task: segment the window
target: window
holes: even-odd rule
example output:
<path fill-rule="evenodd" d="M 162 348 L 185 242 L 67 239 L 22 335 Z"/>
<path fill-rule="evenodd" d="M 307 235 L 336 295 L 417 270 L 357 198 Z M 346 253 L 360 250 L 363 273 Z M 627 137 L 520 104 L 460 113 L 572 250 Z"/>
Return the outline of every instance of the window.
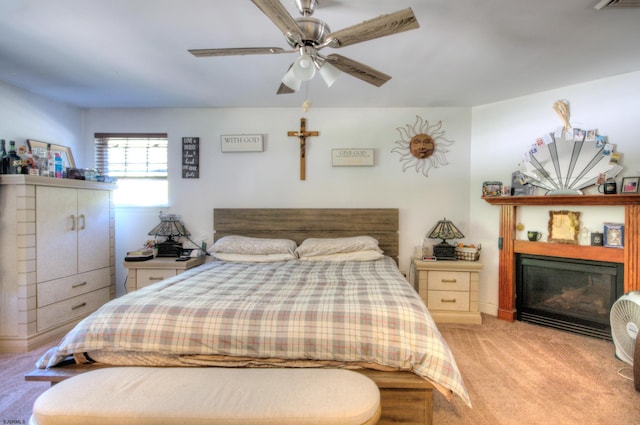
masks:
<path fill-rule="evenodd" d="M 167 155 L 168 139 L 166 133 L 148 134 L 95 133 L 95 158 L 96 168 L 106 176 L 118 178 L 118 187 L 114 194 L 115 205 L 146 206 L 168 205 L 168 186 Z"/>

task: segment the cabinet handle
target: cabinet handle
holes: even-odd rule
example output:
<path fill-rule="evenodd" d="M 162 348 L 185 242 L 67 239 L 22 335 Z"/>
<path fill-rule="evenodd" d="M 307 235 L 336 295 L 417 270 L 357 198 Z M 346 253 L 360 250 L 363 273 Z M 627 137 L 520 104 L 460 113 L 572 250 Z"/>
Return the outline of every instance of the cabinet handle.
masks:
<path fill-rule="evenodd" d="M 79 309 L 86 306 L 88 304 L 85 302 L 82 303 L 72 307 L 71 309 L 72 311 L 75 310 Z"/>
<path fill-rule="evenodd" d="M 87 285 L 87 282 L 86 281 L 84 282 L 77 283 L 72 285 L 72 289 L 75 288 L 76 288 Z"/>
<path fill-rule="evenodd" d="M 443 303 L 456 303 L 456 299 L 455 298 L 451 299 L 446 299 L 442 298 L 441 301 Z"/>
<path fill-rule="evenodd" d="M 165 279 L 162 277 L 149 277 L 149 280 L 152 281 L 159 281 Z"/>
<path fill-rule="evenodd" d="M 455 283 L 458 281 L 454 278 L 452 279 L 441 279 L 441 282 L 444 283 Z"/>
<path fill-rule="evenodd" d="M 70 220 L 71 218 L 71 229 L 69 229 L 73 231 L 76 230 L 76 217 L 75 215 L 71 215 Z"/>
<path fill-rule="evenodd" d="M 80 214 L 79 219 L 79 223 L 81 220 L 81 224 L 80 225 L 79 230 L 85 230 L 86 224 L 86 219 L 84 214 Z"/>

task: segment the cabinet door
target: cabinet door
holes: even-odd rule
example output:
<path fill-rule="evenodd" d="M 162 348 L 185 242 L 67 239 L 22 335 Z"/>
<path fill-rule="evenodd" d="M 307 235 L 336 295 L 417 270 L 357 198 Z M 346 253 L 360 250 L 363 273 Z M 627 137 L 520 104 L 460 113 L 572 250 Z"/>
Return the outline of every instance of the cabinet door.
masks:
<path fill-rule="evenodd" d="M 37 264 L 36 268 L 37 278 L 40 282 L 77 274 L 77 189 L 39 186 L 36 189 L 36 246 Z"/>
<path fill-rule="evenodd" d="M 99 190 L 77 189 L 78 199 L 78 272 L 82 273 L 93 270 L 110 266 L 110 199 L 108 191 Z"/>

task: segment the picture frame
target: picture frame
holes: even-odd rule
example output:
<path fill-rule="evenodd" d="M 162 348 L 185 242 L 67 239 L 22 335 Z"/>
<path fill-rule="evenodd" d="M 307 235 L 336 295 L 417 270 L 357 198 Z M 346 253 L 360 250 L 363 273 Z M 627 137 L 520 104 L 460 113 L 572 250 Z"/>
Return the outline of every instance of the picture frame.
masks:
<path fill-rule="evenodd" d="M 482 187 L 482 195 L 487 197 L 500 196 L 502 195 L 502 182 L 498 181 L 484 181 Z"/>
<path fill-rule="evenodd" d="M 580 224 L 579 221 L 581 213 L 574 211 L 562 210 L 560 211 L 549 211 L 548 236 L 548 242 L 554 243 L 571 244 L 578 244 L 578 236 L 580 228 Z"/>
<path fill-rule="evenodd" d="M 603 233 L 597 232 L 592 232 L 590 236 L 591 240 L 591 246 L 603 246 Z"/>
<path fill-rule="evenodd" d="M 623 177 L 622 182 L 621 193 L 638 193 L 639 191 L 640 181 L 640 177 Z"/>
<path fill-rule="evenodd" d="M 604 231 L 603 244 L 605 247 L 620 248 L 624 248 L 624 224 L 620 223 L 604 223 Z"/>
<path fill-rule="evenodd" d="M 74 159 L 71 148 L 66 146 L 29 139 L 27 141 L 28 148 L 34 155 L 37 152 L 47 152 L 47 146 L 50 145 L 51 152 L 60 152 L 63 163 L 63 167 L 68 168 L 76 168 L 75 160 Z"/>

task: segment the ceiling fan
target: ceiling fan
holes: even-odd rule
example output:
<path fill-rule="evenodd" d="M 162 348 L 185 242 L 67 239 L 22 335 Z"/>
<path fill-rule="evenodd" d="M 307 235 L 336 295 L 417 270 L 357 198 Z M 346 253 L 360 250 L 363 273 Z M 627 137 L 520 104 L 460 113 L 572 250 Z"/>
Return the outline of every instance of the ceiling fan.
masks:
<path fill-rule="evenodd" d="M 283 33 L 292 50 L 286 50 L 279 47 L 253 47 L 239 48 L 193 49 L 188 51 L 198 57 L 262 54 L 299 53 L 299 57 L 292 63 L 283 78 L 277 94 L 293 93 L 299 89 L 303 81 L 307 81 L 313 78 L 317 71 L 329 87 L 334 83 L 341 71 L 378 87 L 387 82 L 391 77 L 364 64 L 337 54 L 322 55 L 318 52 L 325 47 L 339 48 L 381 37 L 398 33 L 420 27 L 411 8 L 406 9 L 372 19 L 332 33 L 329 27 L 324 21 L 311 17 L 318 3 L 318 0 L 294 0 L 302 17 L 295 19 L 289 14 L 279 0 L 251 0 Z"/>

